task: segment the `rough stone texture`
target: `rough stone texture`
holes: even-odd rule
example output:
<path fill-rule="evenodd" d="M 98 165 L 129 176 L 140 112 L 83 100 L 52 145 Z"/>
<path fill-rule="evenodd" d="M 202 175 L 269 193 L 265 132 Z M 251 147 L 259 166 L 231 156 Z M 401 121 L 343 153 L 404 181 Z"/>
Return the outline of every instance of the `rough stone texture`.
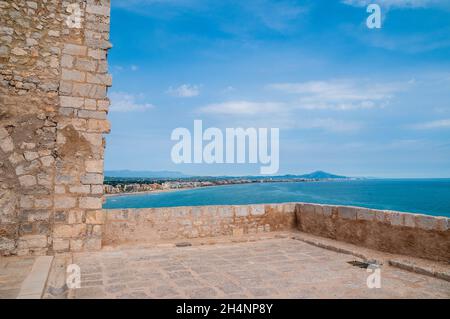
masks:
<path fill-rule="evenodd" d="M 389 211 L 373 210 L 364 208 L 335 206 L 299 203 L 296 209 L 297 227 L 300 231 L 386 252 L 448 262 L 450 258 L 450 231 L 448 227 L 449 218 Z"/>
<path fill-rule="evenodd" d="M 274 231 L 283 231 L 296 228 L 300 231 L 390 253 L 406 255 L 440 261 L 450 261 L 450 231 L 448 227 L 449 218 L 363 208 L 302 203 L 231 206 L 206 206 L 139 209 L 107 210 L 88 213 L 87 223 L 104 225 L 103 244 L 117 244 L 150 242 L 154 243 L 168 240 L 228 236 L 237 236 Z"/>
<path fill-rule="evenodd" d="M 76 210 L 88 212 L 97 208 L 103 193 L 96 191 L 89 195 L 82 186 L 89 188 L 92 184 L 100 184 L 103 179 L 103 158 L 104 142 L 101 135 L 110 129 L 106 117 L 109 103 L 106 96 L 107 87 L 111 85 L 111 78 L 105 69 L 107 52 L 111 46 L 109 42 L 109 0 L 60 0 L 34 1 L 17 0 L 13 1 L 0 1 L 0 255 L 44 254 L 71 249 L 66 237 L 60 237 L 58 227 L 69 223 L 68 217 Z M 70 238 L 78 251 L 88 241 L 91 248 L 96 248 L 91 239 L 93 228 L 87 226 L 83 218 L 71 219 L 82 232 L 72 232 Z M 82 15 L 80 28 L 69 27 L 67 21 L 69 4 L 79 4 Z"/>
<path fill-rule="evenodd" d="M 151 242 L 156 242 L 179 239 L 200 238 L 226 236 L 236 236 L 274 231 L 283 231 L 295 228 L 295 204 L 269 204 L 267 205 L 230 206 L 208 206 L 186 207 L 139 209 L 110 210 L 98 211 L 95 215 L 91 213 L 88 218 L 89 223 L 100 223 L 104 221 L 103 244 L 117 244 Z"/>

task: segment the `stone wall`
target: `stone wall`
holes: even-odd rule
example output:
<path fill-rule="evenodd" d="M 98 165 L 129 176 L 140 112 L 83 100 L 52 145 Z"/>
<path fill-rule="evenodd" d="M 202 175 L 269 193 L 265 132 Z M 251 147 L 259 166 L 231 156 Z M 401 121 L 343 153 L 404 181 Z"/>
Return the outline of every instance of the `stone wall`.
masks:
<path fill-rule="evenodd" d="M 95 219 L 99 223 L 104 222 L 103 242 L 105 245 L 131 243 L 154 243 L 163 241 L 224 236 L 235 236 L 272 231 L 300 230 L 304 232 L 386 252 L 443 261 L 450 261 L 450 234 L 448 218 L 353 207 L 335 206 L 301 203 L 252 205 L 238 206 L 211 206 L 110 210 L 106 210 Z"/>
<path fill-rule="evenodd" d="M 274 231 L 283 231 L 293 229 L 295 225 L 295 204 L 271 204 L 269 205 L 227 206 L 208 206 L 140 209 L 105 210 L 105 225 L 103 239 L 104 245 L 130 243 L 134 242 L 141 243 L 150 242 L 154 243 L 163 241 L 226 236 L 237 236 L 245 234 L 253 234 Z"/>
<path fill-rule="evenodd" d="M 381 251 L 392 253 L 443 261 L 450 261 L 450 239 L 449 218 L 443 217 L 378 210 L 356 207 L 336 206 L 299 203 L 296 208 L 297 228 L 301 231 Z"/>
<path fill-rule="evenodd" d="M 17 254 L 43 254 L 61 251 L 101 248 L 101 227 L 88 223 L 102 206 L 103 159 L 104 141 L 102 134 L 109 131 L 109 125 L 106 119 L 109 103 L 106 93 L 111 83 L 107 65 L 107 51 L 111 46 L 109 42 L 109 0 L 42 0 L 38 1 L 9 0 L 0 2 L 0 255 Z"/>

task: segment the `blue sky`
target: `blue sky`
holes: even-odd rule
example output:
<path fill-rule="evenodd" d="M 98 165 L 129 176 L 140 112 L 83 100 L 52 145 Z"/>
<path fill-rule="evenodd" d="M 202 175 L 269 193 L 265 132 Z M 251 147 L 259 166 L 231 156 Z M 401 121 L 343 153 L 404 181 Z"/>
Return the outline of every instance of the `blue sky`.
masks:
<path fill-rule="evenodd" d="M 204 127 L 255 127 L 280 128 L 280 173 L 303 173 L 319 169 L 350 176 L 409 177 L 450 177 L 450 0 L 398 0 L 370 1 L 380 4 L 383 16 L 381 29 L 368 29 L 365 25 L 367 0 L 254 1 L 174 0 L 112 0 L 111 41 L 114 47 L 109 54 L 110 71 L 113 76 L 113 87 L 108 90 L 112 103 L 109 117 L 112 123 L 112 131 L 107 137 L 105 169 L 160 170 L 177 170 L 188 174 L 211 175 L 235 175 L 258 174 L 260 164 L 173 164 L 169 153 L 175 142 L 170 139 L 171 131 L 179 126 L 192 129 L 194 119 L 202 119 Z"/>

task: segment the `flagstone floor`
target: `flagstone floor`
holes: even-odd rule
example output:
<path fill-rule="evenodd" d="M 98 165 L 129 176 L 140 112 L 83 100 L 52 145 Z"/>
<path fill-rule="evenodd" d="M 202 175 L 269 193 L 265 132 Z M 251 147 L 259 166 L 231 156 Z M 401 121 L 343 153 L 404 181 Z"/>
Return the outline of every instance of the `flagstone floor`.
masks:
<path fill-rule="evenodd" d="M 380 270 L 381 288 L 367 288 L 367 277 L 374 273 L 366 269 L 353 266 L 347 262 L 358 258 L 321 248 L 296 240 L 286 238 L 237 243 L 228 243 L 204 246 L 133 249 L 121 249 L 91 253 L 74 254 L 72 262 L 80 266 L 81 272 L 81 288 L 71 290 L 69 296 L 73 298 L 450 298 L 450 282 L 414 273 L 383 265 Z"/>
<path fill-rule="evenodd" d="M 36 257 L 0 257 L 0 299 L 15 299 L 18 295 L 20 291 L 23 282 L 30 272 L 32 268 L 35 261 Z"/>

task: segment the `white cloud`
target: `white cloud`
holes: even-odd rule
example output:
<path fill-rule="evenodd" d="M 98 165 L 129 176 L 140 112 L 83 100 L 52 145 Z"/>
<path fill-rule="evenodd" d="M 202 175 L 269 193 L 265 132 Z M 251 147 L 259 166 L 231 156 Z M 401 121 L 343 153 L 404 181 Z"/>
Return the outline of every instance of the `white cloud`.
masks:
<path fill-rule="evenodd" d="M 206 106 L 199 109 L 200 113 L 218 114 L 227 115 L 258 115 L 276 113 L 282 112 L 286 107 L 286 105 L 282 103 L 272 102 L 262 102 L 240 101 L 231 101 L 227 102 L 211 104 Z"/>
<path fill-rule="evenodd" d="M 111 103 L 110 112 L 123 112 L 144 111 L 150 109 L 154 107 L 152 104 L 139 102 L 137 101 L 142 98 L 142 95 L 134 95 L 129 93 L 121 92 L 113 92 L 109 94 L 110 100 L 111 98 Z"/>
<path fill-rule="evenodd" d="M 412 128 L 421 130 L 434 129 L 450 128 L 450 119 L 440 119 L 442 120 L 438 120 L 420 123 L 416 124 L 411 126 Z"/>
<path fill-rule="evenodd" d="M 331 132 L 351 132 L 356 131 L 362 128 L 362 123 L 353 121 L 348 121 L 330 118 L 312 118 L 303 116 L 295 113 L 295 108 L 285 103 L 277 102 L 262 102 L 240 101 L 231 101 L 227 102 L 210 104 L 197 110 L 202 113 L 220 116 L 224 115 L 233 117 L 233 123 L 239 126 L 252 127 L 277 127 L 283 129 L 319 130 Z"/>
<path fill-rule="evenodd" d="M 296 107 L 304 109 L 328 109 L 341 110 L 366 109 L 386 106 L 393 97 L 396 92 L 403 90 L 409 85 L 414 83 L 391 83 L 381 84 L 352 80 L 339 80 L 335 81 L 314 81 L 298 83 L 280 83 L 272 84 L 267 87 L 284 93 L 296 95 L 298 98 Z"/>
<path fill-rule="evenodd" d="M 362 123 L 338 120 L 331 118 L 312 118 L 314 119 L 302 120 L 298 121 L 295 126 L 300 129 L 319 129 L 332 132 L 351 132 L 360 130 L 363 126 Z"/>
<path fill-rule="evenodd" d="M 184 84 L 176 88 L 170 87 L 167 91 L 167 93 L 177 97 L 194 97 L 199 95 L 200 93 L 200 86 L 196 85 Z"/>
<path fill-rule="evenodd" d="M 448 0 L 379 0 L 374 2 L 373 0 L 342 0 L 342 3 L 349 5 L 360 7 L 366 7 L 372 3 L 376 3 L 383 7 L 388 8 L 424 8 L 432 6 L 448 6 Z"/>
<path fill-rule="evenodd" d="M 308 11 L 306 6 L 301 6 L 294 0 L 280 0 L 276 1 L 266 0 L 255 0 L 251 1 L 238 1 L 237 3 L 257 18 L 265 26 L 270 29 L 277 31 L 285 31 L 292 28 L 293 23 L 298 21 L 300 16 L 304 14 Z"/>
<path fill-rule="evenodd" d="M 131 67 L 130 67 L 132 71 L 136 71 L 140 68 L 136 65 L 131 65 Z"/>

